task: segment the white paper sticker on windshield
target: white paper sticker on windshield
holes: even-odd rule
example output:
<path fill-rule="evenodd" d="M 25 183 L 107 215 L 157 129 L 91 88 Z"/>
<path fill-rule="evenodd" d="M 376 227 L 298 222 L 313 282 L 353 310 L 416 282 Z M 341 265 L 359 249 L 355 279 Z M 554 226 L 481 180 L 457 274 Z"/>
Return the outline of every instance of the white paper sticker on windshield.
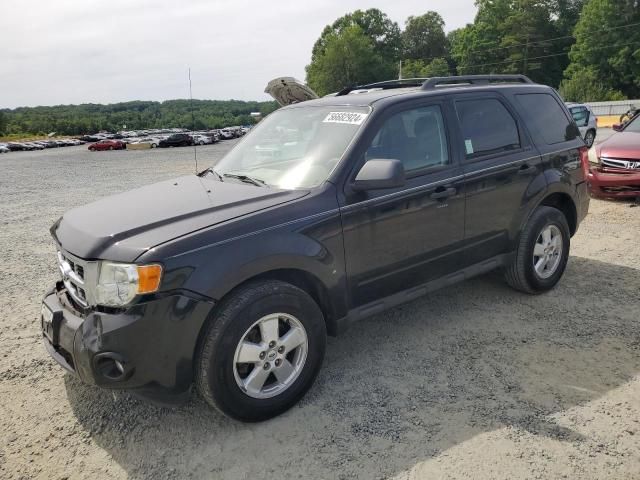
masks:
<path fill-rule="evenodd" d="M 472 142 L 470 139 L 466 139 L 465 141 L 466 153 L 469 154 L 473 154 L 474 152 Z"/>
<path fill-rule="evenodd" d="M 368 115 L 367 113 L 353 112 L 330 112 L 323 121 L 323 123 L 342 123 L 347 124 L 360 125 Z"/>

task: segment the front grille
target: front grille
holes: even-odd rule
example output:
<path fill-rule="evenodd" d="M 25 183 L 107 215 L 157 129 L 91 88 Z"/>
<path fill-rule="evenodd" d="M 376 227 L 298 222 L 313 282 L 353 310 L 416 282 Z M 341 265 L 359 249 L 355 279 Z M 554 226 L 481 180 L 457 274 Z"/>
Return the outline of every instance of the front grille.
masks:
<path fill-rule="evenodd" d="M 93 304 L 91 297 L 89 298 L 90 287 L 97 279 L 92 277 L 91 273 L 97 271 L 97 266 L 96 262 L 89 262 L 74 256 L 61 250 L 57 253 L 58 261 L 58 265 L 64 285 L 68 293 L 72 300 L 82 307 L 87 307 Z"/>
<path fill-rule="evenodd" d="M 631 169 L 640 169 L 640 160 L 635 160 L 619 159 L 602 157 L 601 160 L 602 165 L 604 166 L 616 168 Z"/>

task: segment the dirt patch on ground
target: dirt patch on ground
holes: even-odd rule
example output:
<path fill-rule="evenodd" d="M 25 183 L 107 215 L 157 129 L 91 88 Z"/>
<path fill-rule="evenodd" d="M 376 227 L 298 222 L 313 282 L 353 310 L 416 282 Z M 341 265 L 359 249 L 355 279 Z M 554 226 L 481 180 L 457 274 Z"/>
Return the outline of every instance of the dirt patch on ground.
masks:
<path fill-rule="evenodd" d="M 625 203 L 592 201 L 591 212 L 572 242 L 572 256 L 565 276 L 556 290 L 541 296 L 527 296 L 509 289 L 498 274 L 483 276 L 358 323 L 342 337 L 329 340 L 326 361 L 316 384 L 300 404 L 277 419 L 248 426 L 222 417 L 196 398 L 177 409 L 158 408 L 123 393 L 113 393 L 82 385 L 50 360 L 41 344 L 37 317 L 41 295 L 56 278 L 54 253 L 47 229 L 65 210 L 104 195 L 165 178 L 193 172 L 192 150 L 89 153 L 80 146 L 59 151 L 25 152 L 0 158 L 3 173 L 0 183 L 0 393 L 0 479 L 126 478 L 143 479 L 203 478 L 416 479 L 449 478 L 640 478 L 640 210 Z M 214 162 L 229 146 L 219 145 L 200 148 L 200 166 Z"/>

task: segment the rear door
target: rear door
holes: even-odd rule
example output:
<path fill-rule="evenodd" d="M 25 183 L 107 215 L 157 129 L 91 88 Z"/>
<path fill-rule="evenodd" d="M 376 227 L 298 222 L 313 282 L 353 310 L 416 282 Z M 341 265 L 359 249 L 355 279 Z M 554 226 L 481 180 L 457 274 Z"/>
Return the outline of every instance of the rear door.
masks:
<path fill-rule="evenodd" d="M 458 122 L 459 144 L 463 146 L 463 167 L 466 204 L 465 221 L 465 245 L 464 266 L 472 266 L 510 250 L 516 219 L 522 216 L 526 207 L 529 185 L 542 172 L 540 157 L 532 144 L 521 120 L 507 99 L 498 93 L 490 92 L 481 92 L 456 95 L 454 101 Z"/>
<path fill-rule="evenodd" d="M 460 266 L 460 250 L 464 226 L 464 195 L 462 191 L 462 174 L 448 134 L 453 114 L 448 104 L 437 100 L 430 100 L 423 103 L 411 102 L 411 106 L 396 106 L 377 119 L 363 140 L 358 164 L 352 173 L 351 181 L 365 160 L 385 158 L 398 159 L 404 164 L 407 179 L 406 184 L 399 188 L 347 194 L 341 209 L 346 261 L 352 307 L 357 307 L 396 293 L 409 290 L 458 270 Z"/>

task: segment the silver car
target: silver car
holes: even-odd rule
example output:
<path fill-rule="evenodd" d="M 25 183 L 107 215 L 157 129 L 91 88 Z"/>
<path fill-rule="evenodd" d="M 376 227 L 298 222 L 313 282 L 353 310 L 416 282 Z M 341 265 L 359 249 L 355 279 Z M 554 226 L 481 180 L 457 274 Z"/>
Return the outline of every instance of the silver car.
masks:
<path fill-rule="evenodd" d="M 573 117 L 587 146 L 591 147 L 595 140 L 597 129 L 596 117 L 592 110 L 586 104 L 570 103 L 566 103 Z"/>

